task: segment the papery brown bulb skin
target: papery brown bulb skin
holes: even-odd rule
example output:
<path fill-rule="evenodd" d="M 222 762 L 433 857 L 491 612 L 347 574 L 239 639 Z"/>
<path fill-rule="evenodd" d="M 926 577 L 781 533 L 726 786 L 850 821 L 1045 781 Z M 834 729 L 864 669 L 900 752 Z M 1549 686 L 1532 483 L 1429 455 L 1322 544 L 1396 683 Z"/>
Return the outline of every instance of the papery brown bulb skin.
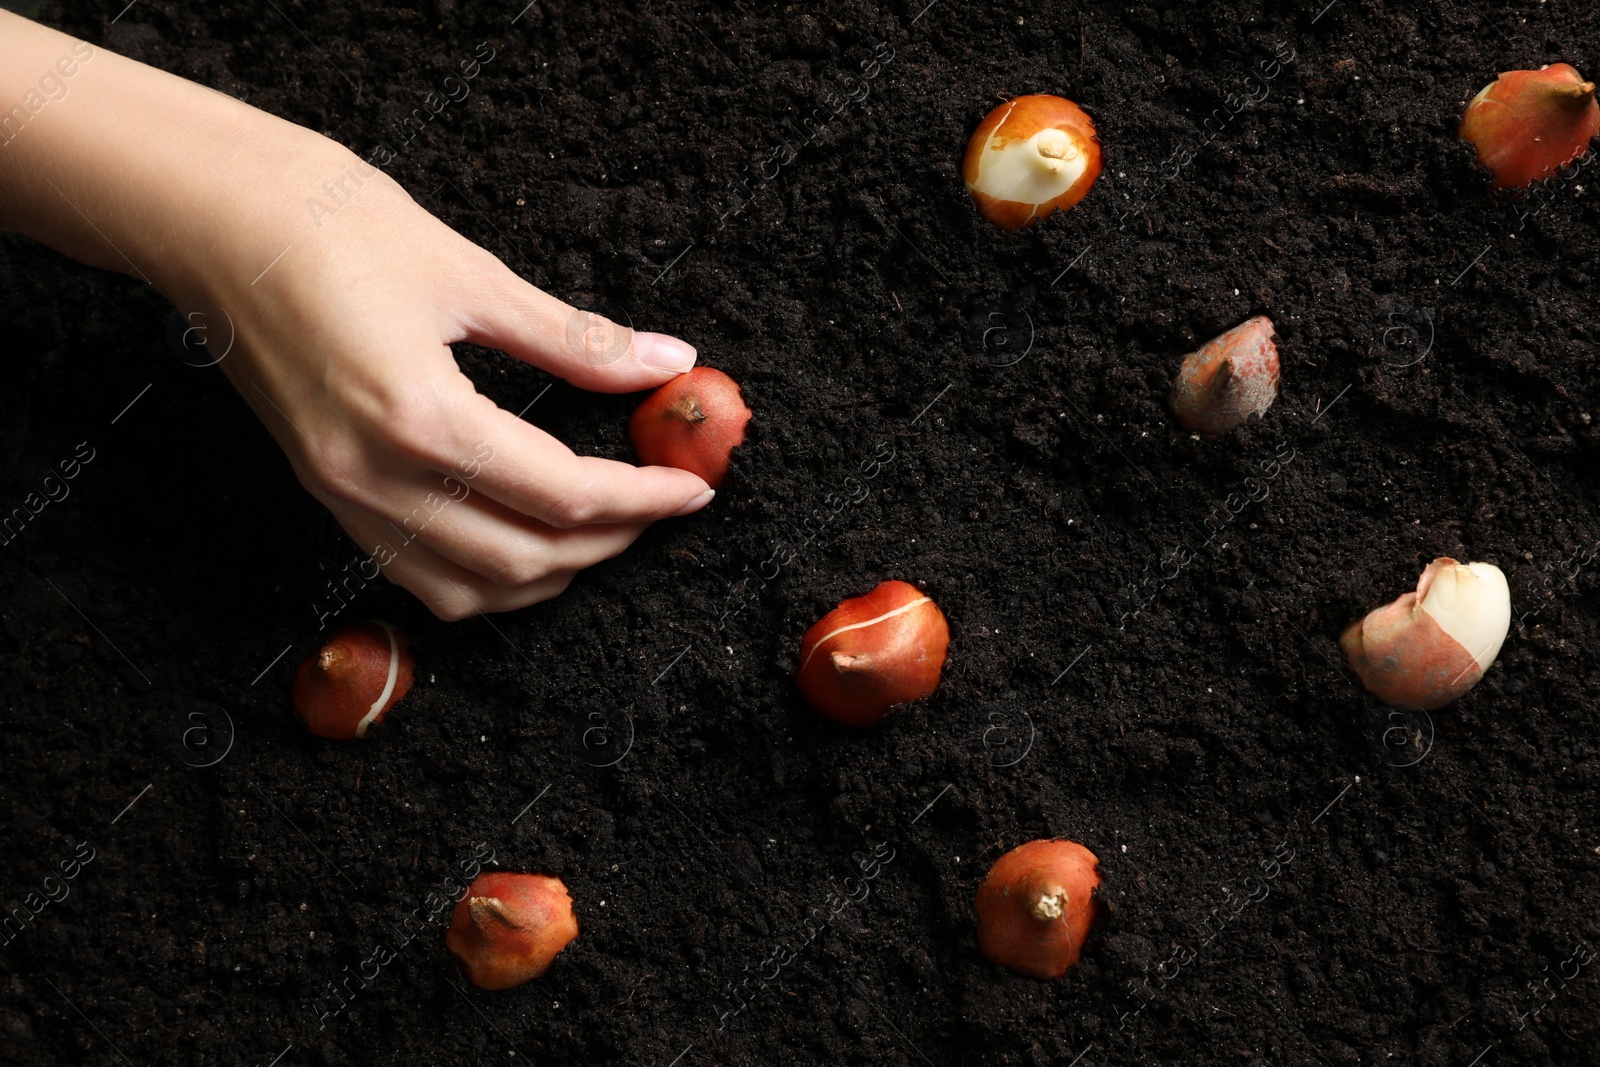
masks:
<path fill-rule="evenodd" d="M 1097 856 L 1080 844 L 1062 838 L 1029 841 L 1005 854 L 994 864 L 978 891 L 973 905 L 978 917 L 977 937 L 981 952 L 992 961 L 1025 975 L 1046 979 L 1059 978 L 1078 961 L 1099 908 L 1093 895 L 1100 882 Z"/>
<path fill-rule="evenodd" d="M 413 682 L 414 664 L 408 636 L 384 621 L 370 620 L 344 626 L 331 634 L 323 646 L 301 663 L 291 685 L 291 701 L 312 734 L 332 740 L 349 740 L 365 736 L 370 725 L 381 720 L 399 699 L 405 696 Z"/>
<path fill-rule="evenodd" d="M 807 630 L 802 640 L 796 682 L 807 703 L 824 716 L 849 725 L 868 725 L 882 719 L 893 706 L 929 696 L 936 688 L 949 643 L 949 626 L 942 612 L 921 589 L 902 581 L 887 581 L 865 595 L 847 599 Z"/>
<path fill-rule="evenodd" d="M 1256 316 L 1210 341 L 1184 358 L 1169 399 L 1169 407 L 1182 427 L 1204 434 L 1219 435 L 1245 422 L 1252 415 L 1263 415 L 1277 397 L 1280 373 L 1280 363 L 1271 320 L 1265 316 Z"/>
<path fill-rule="evenodd" d="M 1468 104 L 1459 132 L 1460 138 L 1474 146 L 1478 162 L 1493 173 L 1495 188 L 1523 188 L 1543 179 L 1589 150 L 1590 142 L 1600 131 L 1600 102 L 1596 101 L 1595 86 L 1566 63 L 1555 63 L 1540 69 L 1504 72 Z"/>
<path fill-rule="evenodd" d="M 697 367 L 670 380 L 641 403 L 630 418 L 629 433 L 636 452 L 646 464 L 673 467 L 697 474 L 714 490 L 721 485 L 729 469 L 732 450 L 745 440 L 747 425 L 752 415 L 736 382 L 723 372 L 709 367 Z"/>
<path fill-rule="evenodd" d="M 546 875 L 510 872 L 490 872 L 479 875 L 455 907 L 445 945 L 471 983 L 484 990 L 506 990 L 545 975 L 557 955 L 576 937 L 579 931 L 569 892 L 561 879 Z"/>
<path fill-rule="evenodd" d="M 1101 171 L 1101 149 L 1092 120 L 1076 103 L 1057 96 L 1039 94 L 1019 96 L 988 113 L 969 140 L 963 162 L 963 179 L 981 215 L 1006 231 L 1016 231 L 1059 209 L 1070 209 L 1085 197 Z"/>

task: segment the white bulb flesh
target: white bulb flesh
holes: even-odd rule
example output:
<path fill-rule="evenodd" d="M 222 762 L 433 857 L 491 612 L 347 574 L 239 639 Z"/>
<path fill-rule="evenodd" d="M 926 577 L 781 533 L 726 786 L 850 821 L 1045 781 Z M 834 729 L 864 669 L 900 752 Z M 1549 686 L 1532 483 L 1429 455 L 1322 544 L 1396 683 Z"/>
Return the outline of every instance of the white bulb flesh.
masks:
<path fill-rule="evenodd" d="M 1087 170 L 1088 160 L 1069 133 L 1055 128 L 1042 129 L 1029 138 L 997 144 L 1005 124 L 1003 120 L 990 135 L 979 158 L 977 176 L 972 188 L 998 200 L 1034 205 L 1049 203 L 1074 186 Z"/>
<path fill-rule="evenodd" d="M 1443 632 L 1458 643 L 1486 671 L 1495 659 L 1509 630 L 1511 608 L 1508 584 L 1503 573 L 1493 564 L 1474 562 L 1467 564 L 1448 563 L 1435 571 L 1420 604 L 1420 609 L 1431 616 Z"/>

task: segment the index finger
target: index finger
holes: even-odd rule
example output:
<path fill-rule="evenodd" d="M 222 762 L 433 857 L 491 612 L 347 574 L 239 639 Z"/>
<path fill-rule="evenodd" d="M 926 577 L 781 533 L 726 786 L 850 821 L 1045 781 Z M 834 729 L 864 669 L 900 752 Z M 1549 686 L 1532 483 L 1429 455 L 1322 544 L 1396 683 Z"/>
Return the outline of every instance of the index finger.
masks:
<path fill-rule="evenodd" d="M 594 312 L 576 308 L 523 280 L 497 260 L 471 305 L 462 310 L 460 339 L 500 350 L 561 377 L 583 389 L 605 392 L 627 392 L 655 388 L 696 364 L 697 351 L 685 341 L 668 335 L 634 330 Z"/>

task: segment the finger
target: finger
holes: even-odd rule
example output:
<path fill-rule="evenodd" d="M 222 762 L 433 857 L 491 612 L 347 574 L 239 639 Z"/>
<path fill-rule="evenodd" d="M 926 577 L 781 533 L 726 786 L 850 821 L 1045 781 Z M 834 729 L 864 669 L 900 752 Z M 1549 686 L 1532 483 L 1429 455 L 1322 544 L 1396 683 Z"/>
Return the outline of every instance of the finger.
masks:
<path fill-rule="evenodd" d="M 585 390 L 605 392 L 629 392 L 655 388 L 695 365 L 697 351 L 686 342 L 666 335 L 635 331 L 595 313 L 577 309 L 535 287 L 497 261 L 482 285 L 473 295 L 473 306 L 462 315 L 463 340 L 494 348 L 546 370 Z"/>
<path fill-rule="evenodd" d="M 397 548 L 418 540 L 443 558 L 501 587 L 518 588 L 538 583 L 552 574 L 578 571 L 620 554 L 649 526 L 643 522 L 589 525 L 562 530 L 518 514 L 480 493 L 457 499 L 439 496 L 429 477 L 419 474 L 410 485 L 397 485 L 392 507 L 379 509 L 388 519 L 392 542 Z M 420 505 L 406 510 L 408 503 L 432 500 L 434 506 Z"/>
<path fill-rule="evenodd" d="M 310 469 L 292 450 L 289 456 L 303 485 L 328 507 L 338 500 L 384 514 L 407 515 L 430 500 L 453 499 L 480 493 L 520 515 L 563 530 L 590 524 L 649 522 L 698 510 L 714 497 L 706 482 L 696 474 L 668 467 L 638 467 L 615 461 L 578 456 L 553 436 L 504 410 L 480 394 L 452 363 L 441 380 L 422 373 L 411 382 L 411 407 L 380 419 L 379 445 L 388 453 L 358 466 L 325 458 L 327 470 Z M 397 499 L 388 486 L 396 479 L 411 486 L 416 467 L 432 468 L 440 478 L 413 500 Z M 448 360 L 448 349 L 440 345 L 441 360 Z"/>
<path fill-rule="evenodd" d="M 715 496 L 703 479 L 691 473 L 668 467 L 638 467 L 612 460 L 577 456 L 560 441 L 474 393 L 449 418 L 452 452 L 427 457 L 435 468 L 450 474 L 515 512 L 565 530 L 589 524 L 649 522 L 698 510 Z"/>
<path fill-rule="evenodd" d="M 530 584 L 515 588 L 504 587 L 441 556 L 419 540 L 400 546 L 391 546 L 386 519 L 360 506 L 341 503 L 330 506 L 336 518 L 363 551 L 369 551 L 387 579 L 416 595 L 433 614 L 446 621 L 458 621 L 480 613 L 511 611 L 555 597 L 565 590 L 575 576 L 576 571 L 556 572 Z"/>

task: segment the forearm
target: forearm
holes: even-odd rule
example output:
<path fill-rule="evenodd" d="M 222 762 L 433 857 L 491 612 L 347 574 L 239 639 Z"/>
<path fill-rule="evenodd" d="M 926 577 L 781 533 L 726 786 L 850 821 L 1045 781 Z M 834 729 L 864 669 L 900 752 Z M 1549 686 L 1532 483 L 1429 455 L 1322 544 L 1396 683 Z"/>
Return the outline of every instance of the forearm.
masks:
<path fill-rule="evenodd" d="M 281 188 L 305 187 L 311 197 L 329 163 L 323 157 L 333 143 L 224 95 L 4 12 L 0 12 L 0 226 L 18 230 L 84 262 L 143 278 L 175 299 L 220 266 L 266 265 L 276 252 L 295 238 L 299 214 L 292 203 L 261 204 L 259 219 L 243 218 L 240 190 L 270 174 L 284 178 Z M 261 248 L 221 248 L 222 232 Z M 271 137 L 258 136 L 264 126 L 276 126 Z"/>

